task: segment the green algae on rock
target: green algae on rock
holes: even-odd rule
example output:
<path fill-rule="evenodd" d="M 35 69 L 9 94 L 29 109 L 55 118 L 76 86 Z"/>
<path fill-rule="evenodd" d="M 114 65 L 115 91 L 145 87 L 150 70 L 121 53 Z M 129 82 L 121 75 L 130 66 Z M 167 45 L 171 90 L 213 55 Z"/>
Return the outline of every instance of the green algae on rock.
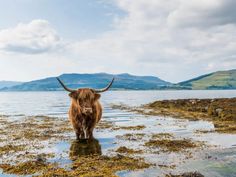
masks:
<path fill-rule="evenodd" d="M 167 174 L 166 177 L 203 177 L 205 176 L 198 172 L 186 172 L 184 173 L 179 175 Z"/>
<path fill-rule="evenodd" d="M 158 133 L 156 134 L 152 134 L 152 139 L 160 139 L 165 138 L 166 139 L 173 138 L 173 134 L 169 133 Z"/>
<path fill-rule="evenodd" d="M 97 124 L 96 129 L 100 129 L 98 130 L 103 129 L 109 129 L 115 126 L 114 125 L 112 122 L 104 120 L 103 120 L 101 121 Z"/>
<path fill-rule="evenodd" d="M 24 145 L 17 145 L 7 144 L 9 145 L 1 146 L 0 149 L 0 157 L 5 154 L 7 154 L 11 152 L 17 152 L 25 150 L 26 146 Z"/>
<path fill-rule="evenodd" d="M 26 117 L 20 120 L 11 121 L 0 117 L 2 128 L 3 134 L 4 146 L 0 146 L 0 156 L 3 155 L 7 158 L 2 159 L 0 166 L 4 173 L 8 174 L 23 175 L 53 176 L 103 176 L 116 176 L 115 173 L 121 170 L 133 170 L 147 168 L 151 165 L 147 163 L 142 159 L 138 159 L 120 155 L 112 156 L 101 156 L 101 147 L 98 141 L 95 140 L 91 143 L 84 143 L 76 141 L 73 141 L 70 149 L 69 158 L 71 158 L 72 162 L 64 167 L 60 167 L 55 163 L 51 163 L 49 159 L 55 157 L 55 154 L 49 152 L 46 154 L 42 154 L 42 151 L 36 151 L 52 143 L 56 143 L 62 140 L 65 141 L 71 140 L 71 136 L 64 136 L 68 133 L 72 133 L 73 131 L 67 119 L 62 119 L 44 116 L 33 116 L 31 117 Z M 102 127 L 102 129 L 107 129 L 112 128 L 111 124 L 106 122 Z M 80 153 L 84 150 L 80 148 L 90 149 L 88 152 Z M 130 129 L 139 129 L 144 127 L 135 126 Z M 45 145 L 42 143 L 47 142 Z M 10 158 L 10 156 L 15 158 Z"/>
<path fill-rule="evenodd" d="M 125 147 L 126 146 L 122 146 L 120 147 L 115 151 L 119 153 L 134 154 L 140 154 L 144 152 L 141 150 L 137 150 Z"/>
<path fill-rule="evenodd" d="M 123 170 L 134 170 L 146 168 L 150 167 L 151 164 L 146 163 L 141 159 L 136 159 L 129 157 L 119 155 L 111 157 L 107 156 L 91 155 L 93 156 L 86 156 L 80 157 L 76 160 L 73 163 L 70 167 L 70 169 L 66 169 L 58 167 L 56 163 L 48 163 L 41 161 L 29 161 L 17 164 L 16 165 L 2 164 L 0 166 L 3 169 L 4 173 L 22 175 L 33 175 L 35 174 L 42 177 L 65 176 L 82 176 L 86 177 L 99 176 L 103 176 L 116 177 L 115 172 Z"/>
<path fill-rule="evenodd" d="M 236 133 L 236 98 L 218 98 L 216 99 L 188 99 L 168 100 L 156 101 L 149 104 L 144 105 L 140 107 L 132 107 L 124 105 L 111 105 L 116 109 L 120 109 L 138 113 L 146 115 L 151 115 L 170 116 L 176 118 L 188 119 L 193 121 L 198 120 L 203 120 L 212 121 L 215 127 L 215 131 L 221 133 Z"/>
<path fill-rule="evenodd" d="M 111 129 L 114 130 L 121 130 L 119 129 L 126 130 L 142 130 L 147 127 L 144 125 L 138 125 L 136 126 L 118 126 Z"/>
<path fill-rule="evenodd" d="M 21 175 L 28 175 L 32 174 L 39 173 L 46 170 L 47 169 L 51 168 L 55 165 L 54 164 L 50 164 L 42 161 L 28 161 L 20 163 L 19 163 L 15 165 L 5 164 L 0 164 L 0 168 L 2 168 L 4 173 L 10 174 Z"/>
<path fill-rule="evenodd" d="M 236 98 L 222 98 L 218 99 L 188 99 L 170 100 L 156 101 L 152 103 L 145 105 L 144 108 L 151 110 L 150 114 L 159 115 L 165 113 L 165 114 L 179 118 L 184 118 L 192 120 L 208 120 L 212 121 L 215 127 L 215 131 L 222 133 L 236 133 Z"/>
<path fill-rule="evenodd" d="M 162 139 L 154 140 L 152 139 L 150 140 L 143 145 L 154 148 L 161 148 L 162 151 L 174 152 L 178 152 L 184 150 L 192 148 L 194 148 L 198 147 L 198 144 L 195 143 L 188 139 Z"/>
<path fill-rule="evenodd" d="M 28 117 L 24 117 L 21 119 L 11 120 L 13 119 L 7 119 L 4 117 L 0 117 L 0 123 L 1 127 L 0 131 L 1 135 L 0 156 L 4 156 L 4 158 L 0 158 L 0 163 L 4 164 L 11 163 L 11 164 L 31 160 L 39 154 L 37 153 L 41 153 L 40 149 L 43 149 L 47 145 L 55 143 L 62 140 L 68 140 L 69 136 L 64 136 L 68 133 L 73 131 L 69 123 L 68 119 L 64 119 L 52 117 L 42 116 L 30 116 Z M 52 153 L 48 151 L 48 157 L 52 155 Z"/>
<path fill-rule="evenodd" d="M 94 176 L 95 174 L 99 176 L 117 176 L 114 174 L 118 171 L 125 170 L 134 170 L 146 168 L 150 167 L 151 164 L 149 164 L 145 162 L 141 159 L 137 159 L 125 156 L 119 155 L 117 155 L 112 157 L 106 156 L 91 156 L 80 158 L 77 159 L 73 165 L 72 170 L 73 168 L 73 170 L 72 174 L 76 176 Z"/>

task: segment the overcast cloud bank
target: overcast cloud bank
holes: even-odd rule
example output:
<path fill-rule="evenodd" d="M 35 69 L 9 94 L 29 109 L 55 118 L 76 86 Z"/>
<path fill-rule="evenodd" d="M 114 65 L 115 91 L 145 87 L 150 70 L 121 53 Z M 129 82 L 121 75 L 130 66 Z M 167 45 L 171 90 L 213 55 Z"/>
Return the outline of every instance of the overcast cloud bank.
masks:
<path fill-rule="evenodd" d="M 236 12 L 234 8 L 236 4 L 235 0 L 193 0 L 189 1 L 179 0 L 114 0 L 115 5 L 124 11 L 126 15 L 121 17 L 115 16 L 113 22 L 113 29 L 102 34 L 95 38 L 90 38 L 83 40 L 78 40 L 68 41 L 58 34 L 57 32 L 47 20 L 34 20 L 27 24 L 20 23 L 15 27 L 0 30 L 0 47 L 1 51 L 0 56 L 7 58 L 12 58 L 20 55 L 19 60 L 28 61 L 30 57 L 34 60 L 39 60 L 44 56 L 43 62 L 30 62 L 32 68 L 38 65 L 38 69 L 43 69 L 47 74 L 59 74 L 65 72 L 100 72 L 105 71 L 111 73 L 118 73 L 127 72 L 140 75 L 154 75 L 169 81 L 176 82 L 191 78 L 198 75 L 218 70 L 222 70 L 236 68 Z M 54 72 L 47 72 L 50 68 L 45 69 L 46 64 L 52 65 L 55 70 Z M 40 74 L 35 74 L 35 78 L 41 76 Z"/>

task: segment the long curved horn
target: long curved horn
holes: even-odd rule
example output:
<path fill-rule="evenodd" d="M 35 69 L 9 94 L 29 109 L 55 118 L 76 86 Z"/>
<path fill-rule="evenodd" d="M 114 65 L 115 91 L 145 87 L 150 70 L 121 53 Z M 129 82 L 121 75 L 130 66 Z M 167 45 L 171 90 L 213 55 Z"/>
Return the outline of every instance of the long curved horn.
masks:
<path fill-rule="evenodd" d="M 102 89 L 94 89 L 95 92 L 98 93 L 104 92 L 108 90 L 112 85 L 115 78 L 113 78 L 111 82 L 110 82 L 108 86 Z"/>
<path fill-rule="evenodd" d="M 58 78 L 56 78 L 64 89 L 69 92 L 74 92 L 76 90 L 73 90 L 65 86 L 63 82 L 57 77 Z"/>

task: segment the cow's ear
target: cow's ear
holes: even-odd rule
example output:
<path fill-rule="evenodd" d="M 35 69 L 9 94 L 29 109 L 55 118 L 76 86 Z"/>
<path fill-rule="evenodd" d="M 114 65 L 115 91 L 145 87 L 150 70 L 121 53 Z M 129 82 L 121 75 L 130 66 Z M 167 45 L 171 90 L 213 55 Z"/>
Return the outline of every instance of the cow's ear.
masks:
<path fill-rule="evenodd" d="M 95 94 L 95 100 L 97 100 L 102 96 L 100 94 L 96 93 Z"/>
<path fill-rule="evenodd" d="M 77 92 L 74 91 L 74 92 L 69 93 L 69 96 L 72 98 L 77 99 L 77 94 L 78 96 Z"/>

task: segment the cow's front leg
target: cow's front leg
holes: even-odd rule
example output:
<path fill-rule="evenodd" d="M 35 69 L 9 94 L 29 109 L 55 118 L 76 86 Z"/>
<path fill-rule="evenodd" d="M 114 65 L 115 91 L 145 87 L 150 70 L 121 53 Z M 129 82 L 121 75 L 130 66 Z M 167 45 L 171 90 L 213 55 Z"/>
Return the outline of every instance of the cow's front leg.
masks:
<path fill-rule="evenodd" d="M 88 130 L 88 139 L 93 139 L 94 138 L 93 135 L 93 130 Z"/>
<path fill-rule="evenodd" d="M 80 140 L 78 139 L 84 139 L 85 136 L 84 133 L 81 121 L 77 119 L 72 119 L 73 121 L 72 122 L 73 128 L 75 132 L 76 136 L 76 139 Z"/>
<path fill-rule="evenodd" d="M 94 138 L 93 135 L 93 131 L 96 124 L 96 121 L 95 120 L 93 121 L 94 120 L 90 121 L 90 123 L 88 125 L 87 129 L 87 133 L 88 139 L 93 139 Z"/>
<path fill-rule="evenodd" d="M 79 140 L 80 139 L 80 135 L 82 135 L 78 132 L 75 132 L 76 136 L 76 139 Z"/>
<path fill-rule="evenodd" d="M 85 137 L 84 132 L 81 128 L 80 130 L 77 130 L 75 131 L 77 140 L 82 139 L 86 138 Z"/>

